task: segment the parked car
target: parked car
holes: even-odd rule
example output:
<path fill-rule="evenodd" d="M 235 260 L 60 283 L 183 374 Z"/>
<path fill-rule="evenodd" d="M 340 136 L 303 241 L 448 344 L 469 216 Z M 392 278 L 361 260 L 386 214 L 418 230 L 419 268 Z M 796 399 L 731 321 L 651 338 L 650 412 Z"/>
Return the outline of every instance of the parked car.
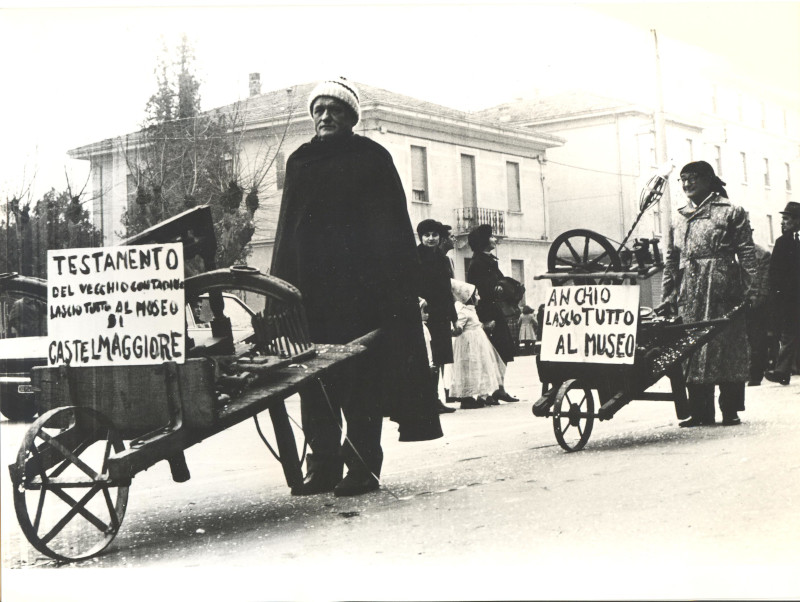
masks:
<path fill-rule="evenodd" d="M 235 295 L 228 293 L 222 293 L 224 304 L 224 314 L 231 320 L 231 324 L 234 346 L 238 348 L 244 344 L 249 342 L 254 333 L 251 320 L 256 313 Z M 187 303 L 186 314 L 188 334 L 196 346 L 211 346 L 213 338 L 210 323 L 213 318 L 208 293 L 204 293 L 199 296 L 198 301 L 192 309 Z"/>
<path fill-rule="evenodd" d="M 36 414 L 30 377 L 32 367 L 46 365 L 47 336 L 46 325 L 46 304 L 30 297 L 13 294 L 7 294 L 0 299 L 0 412 L 10 420 L 21 421 L 31 421 Z"/>

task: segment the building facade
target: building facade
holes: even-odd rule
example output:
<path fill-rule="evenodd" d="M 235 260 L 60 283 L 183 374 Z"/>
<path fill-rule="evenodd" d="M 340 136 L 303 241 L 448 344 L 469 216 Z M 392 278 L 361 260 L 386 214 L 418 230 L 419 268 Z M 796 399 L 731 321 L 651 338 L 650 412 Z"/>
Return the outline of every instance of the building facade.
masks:
<path fill-rule="evenodd" d="M 545 272 L 550 233 L 549 227 L 546 153 L 563 143 L 561 137 L 531 129 L 485 122 L 469 114 L 363 84 L 356 84 L 360 91 L 362 116 L 354 131 L 375 140 L 390 151 L 406 192 L 409 215 L 413 226 L 429 217 L 451 225 L 456 236 L 455 263 L 456 278 L 464 279 L 471 252 L 466 242 L 467 233 L 478 224 L 490 223 L 501 241 L 496 250 L 502 271 L 526 284 L 526 302 L 532 305 L 542 302 L 549 283 L 532 280 L 535 274 Z M 299 146 L 313 137 L 313 124 L 305 103 L 314 83 L 261 94 L 254 84 L 248 100 L 219 109 L 239 112 L 245 125 L 238 155 L 246 180 L 263 167 L 268 173 L 259 186 L 260 205 L 254 216 L 255 227 L 248 264 L 268 272 L 280 203 L 286 158 Z M 107 244 L 114 244 L 126 236 L 119 220 L 136 192 L 125 156 L 123 139 L 111 139 L 70 151 L 70 157 L 90 160 L 94 198 L 93 217 Z"/>
<path fill-rule="evenodd" d="M 549 222 L 552 236 L 572 228 L 592 229 L 615 243 L 624 240 L 639 214 L 639 193 L 657 169 L 654 108 L 582 92 L 573 92 L 549 97 L 511 102 L 475 113 L 479 119 L 550 133 L 565 139 L 565 143 L 548 151 Z M 661 211 L 674 212 L 686 203 L 678 177 L 680 168 L 690 161 L 706 160 L 726 183 L 730 199 L 748 210 L 755 242 L 769 248 L 780 233 L 780 212 L 792 198 L 792 181 L 800 166 L 800 132 L 797 105 L 779 95 L 731 84 L 711 84 L 698 95 L 681 99 L 680 113 L 666 111 L 664 131 L 668 157 L 675 168 L 661 204 L 647 211 L 631 233 L 630 241 L 640 237 L 663 239 Z M 660 277 L 642 282 L 643 304 L 656 303 L 660 296 Z"/>

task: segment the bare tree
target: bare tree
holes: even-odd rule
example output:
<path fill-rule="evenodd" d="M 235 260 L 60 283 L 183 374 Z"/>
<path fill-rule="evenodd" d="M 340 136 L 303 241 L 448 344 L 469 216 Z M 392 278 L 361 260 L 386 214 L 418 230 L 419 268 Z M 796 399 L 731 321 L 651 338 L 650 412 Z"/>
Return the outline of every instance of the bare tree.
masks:
<path fill-rule="evenodd" d="M 288 130 L 290 115 L 282 132 L 273 136 L 253 135 L 248 123 L 248 101 L 234 103 L 224 108 L 205 112 L 200 110 L 199 82 L 193 74 L 193 56 L 191 47 L 184 36 L 178 49 L 176 58 L 169 63 L 163 56 L 156 69 L 157 90 L 147 103 L 145 121 L 140 131 L 118 139 L 117 150 L 124 156 L 135 192 L 122 219 L 129 236 L 197 204 L 211 205 L 218 245 L 217 265 L 224 266 L 244 262 L 249 252 L 249 243 L 255 231 L 255 215 L 259 205 L 259 191 L 263 189 Z"/>

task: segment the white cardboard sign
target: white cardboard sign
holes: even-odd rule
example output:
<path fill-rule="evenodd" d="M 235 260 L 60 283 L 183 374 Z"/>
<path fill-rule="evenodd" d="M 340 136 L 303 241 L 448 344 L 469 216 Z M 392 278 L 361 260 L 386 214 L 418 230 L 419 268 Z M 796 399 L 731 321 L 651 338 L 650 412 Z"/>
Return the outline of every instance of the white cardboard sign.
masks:
<path fill-rule="evenodd" d="M 540 358 L 545 361 L 616 364 L 633 364 L 636 347 L 636 336 L 639 308 L 639 285 L 588 285 L 553 287 L 544 309 Z"/>
<path fill-rule="evenodd" d="M 180 243 L 150 245 L 48 250 L 48 365 L 92 366 L 157 364 L 168 361 L 185 362 L 185 308 L 183 251 Z"/>

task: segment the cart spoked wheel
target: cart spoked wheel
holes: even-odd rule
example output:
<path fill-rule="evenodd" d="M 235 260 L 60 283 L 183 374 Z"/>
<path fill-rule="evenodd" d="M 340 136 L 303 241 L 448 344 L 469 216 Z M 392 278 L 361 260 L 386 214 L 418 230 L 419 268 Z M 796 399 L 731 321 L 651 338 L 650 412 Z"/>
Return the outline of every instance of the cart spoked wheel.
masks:
<path fill-rule="evenodd" d="M 618 278 L 581 278 L 580 274 L 604 272 L 621 270 L 621 262 L 618 252 L 607 238 L 593 231 L 584 229 L 574 229 L 562 233 L 554 240 L 549 249 L 548 256 L 548 273 L 564 273 L 575 274 L 574 278 L 553 280 L 553 285 L 580 285 L 603 284 L 617 284 L 621 282 Z"/>
<path fill-rule="evenodd" d="M 553 428 L 556 439 L 562 448 L 570 452 L 581 450 L 589 440 L 594 422 L 594 399 L 591 389 L 584 388 L 579 381 L 572 379 L 562 384 L 557 394 L 553 408 Z"/>
<path fill-rule="evenodd" d="M 34 422 L 27 432 L 18 453 L 16 463 L 10 466 L 15 509 L 20 526 L 30 543 L 40 552 L 60 561 L 77 561 L 95 556 L 108 546 L 117 534 L 124 516 L 130 483 L 115 482 L 108 477 L 107 466 L 109 457 L 124 450 L 124 443 L 109 420 L 91 408 L 67 406 L 50 410 Z"/>

